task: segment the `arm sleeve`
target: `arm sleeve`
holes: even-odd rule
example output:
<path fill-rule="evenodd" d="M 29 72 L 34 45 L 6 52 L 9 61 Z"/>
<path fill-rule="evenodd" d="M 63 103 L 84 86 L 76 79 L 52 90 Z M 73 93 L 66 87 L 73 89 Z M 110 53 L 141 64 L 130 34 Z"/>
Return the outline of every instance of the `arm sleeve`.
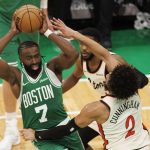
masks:
<path fill-rule="evenodd" d="M 139 89 L 140 88 L 142 88 L 146 85 L 147 85 L 149 81 L 148 82 L 148 78 L 144 75 L 146 74 L 144 74 L 135 68 L 134 69 L 137 76 L 138 84 Z"/>
<path fill-rule="evenodd" d="M 35 137 L 37 141 L 44 140 L 53 140 L 61 138 L 64 136 L 66 136 L 74 132 L 80 128 L 81 127 L 78 127 L 75 123 L 74 119 L 71 120 L 65 125 L 58 126 L 47 130 L 41 131 L 35 131 Z"/>
<path fill-rule="evenodd" d="M 48 0 L 41 0 L 40 7 L 40 8 L 47 9 L 48 4 Z"/>

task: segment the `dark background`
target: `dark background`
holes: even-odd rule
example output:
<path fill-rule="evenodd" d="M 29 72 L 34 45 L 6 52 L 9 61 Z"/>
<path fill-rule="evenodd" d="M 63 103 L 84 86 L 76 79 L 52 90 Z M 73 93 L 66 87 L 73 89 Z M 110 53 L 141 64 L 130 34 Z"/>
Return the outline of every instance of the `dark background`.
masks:
<path fill-rule="evenodd" d="M 72 19 L 71 16 L 70 8 L 72 0 L 48 0 L 48 5 L 49 17 L 54 17 L 62 19 L 67 25 L 75 29 L 81 29 L 89 26 L 94 27 L 95 27 L 95 25 L 93 19 L 94 18 L 88 19 Z M 141 11 L 150 13 L 150 0 L 114 0 L 114 9 L 112 25 L 112 29 L 115 30 L 122 29 L 126 29 L 133 28 L 134 21 L 136 18 L 136 16 L 123 16 L 119 15 L 119 12 L 123 5 L 126 4 L 131 3 L 135 5 Z M 88 4 L 89 3 L 92 3 L 92 0 L 86 0 Z"/>

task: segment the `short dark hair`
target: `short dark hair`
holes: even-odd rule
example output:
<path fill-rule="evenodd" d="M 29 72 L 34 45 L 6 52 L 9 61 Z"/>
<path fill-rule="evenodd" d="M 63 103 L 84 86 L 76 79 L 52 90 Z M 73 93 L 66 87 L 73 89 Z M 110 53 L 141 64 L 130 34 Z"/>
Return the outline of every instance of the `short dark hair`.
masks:
<path fill-rule="evenodd" d="M 90 27 L 86 27 L 88 28 L 85 28 L 81 30 L 79 30 L 80 33 L 86 36 L 93 36 L 97 42 L 100 42 L 100 31 L 98 29 Z"/>
<path fill-rule="evenodd" d="M 39 46 L 36 42 L 32 41 L 27 41 L 23 42 L 19 45 L 18 50 L 18 54 L 20 54 L 20 53 L 23 49 L 33 47 L 37 47 L 39 50 Z"/>
<path fill-rule="evenodd" d="M 108 86 L 107 84 L 109 90 L 110 90 L 113 95 L 119 99 L 127 99 L 132 96 L 137 92 L 138 86 L 138 82 L 136 74 L 133 67 L 132 67 L 128 65 L 118 65 L 118 66 L 114 68 L 114 69 L 110 75 L 108 82 Z"/>

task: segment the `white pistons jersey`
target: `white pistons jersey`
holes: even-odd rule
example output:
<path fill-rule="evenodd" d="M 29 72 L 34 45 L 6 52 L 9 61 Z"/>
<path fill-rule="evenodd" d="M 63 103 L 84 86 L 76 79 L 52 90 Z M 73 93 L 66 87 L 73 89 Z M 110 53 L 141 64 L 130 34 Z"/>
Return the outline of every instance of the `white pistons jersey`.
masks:
<path fill-rule="evenodd" d="M 135 95 L 126 100 L 119 100 L 113 97 L 109 96 L 104 97 L 101 101 L 108 105 L 110 109 L 110 115 L 107 121 L 101 125 L 99 123 L 98 125 L 105 145 L 107 150 L 135 150 L 142 149 L 142 150 L 147 147 L 150 143 L 150 137 L 148 132 L 145 128 L 142 123 L 141 108 L 141 104 L 139 95 L 135 94 Z"/>
<path fill-rule="evenodd" d="M 96 91 L 100 92 L 100 94 L 104 95 L 105 93 L 104 87 L 105 75 L 105 68 L 106 66 L 104 62 L 102 60 L 102 62 L 99 66 L 95 72 L 90 72 L 88 69 L 88 67 L 86 61 L 83 61 L 83 72 L 86 77 L 90 83 L 92 85 L 93 89 L 98 90 Z"/>

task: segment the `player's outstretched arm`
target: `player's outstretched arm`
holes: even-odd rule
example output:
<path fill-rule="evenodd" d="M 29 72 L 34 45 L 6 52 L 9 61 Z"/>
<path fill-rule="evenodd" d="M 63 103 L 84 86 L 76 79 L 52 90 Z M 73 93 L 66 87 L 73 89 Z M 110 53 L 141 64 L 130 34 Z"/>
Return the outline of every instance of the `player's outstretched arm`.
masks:
<path fill-rule="evenodd" d="M 26 140 L 39 140 L 37 141 L 46 140 L 53 140 L 63 138 L 61 137 L 66 136 L 74 132 L 78 129 L 80 128 L 75 124 L 75 120 L 73 119 L 70 121 L 65 125 L 58 126 L 54 128 L 46 130 L 40 131 L 36 131 L 32 129 L 24 129 L 20 130 L 22 137 Z"/>
<path fill-rule="evenodd" d="M 88 126 L 91 122 L 96 121 L 100 123 L 104 123 L 108 118 L 109 114 L 109 111 L 107 107 L 103 104 L 98 101 L 86 105 L 81 111 L 79 115 L 78 115 L 74 118 L 69 121 L 66 125 L 63 125 L 48 129 L 49 130 L 39 131 L 35 131 L 31 129 L 23 129 L 21 132 L 22 136 L 27 140 L 50 140 L 50 139 L 52 140 L 61 138 L 70 134 L 81 128 Z M 106 112 L 105 114 L 102 112 Z"/>
<path fill-rule="evenodd" d="M 73 38 L 77 40 L 78 40 L 86 45 L 92 53 L 100 59 L 104 61 L 105 61 L 105 62 L 109 68 L 108 68 L 110 72 L 116 65 L 120 64 L 119 63 L 118 60 L 114 59 L 114 56 L 113 58 L 107 49 L 106 49 L 101 45 L 95 41 L 83 35 L 77 31 L 74 30 L 68 27 L 64 24 L 64 22 L 59 19 L 55 19 L 55 17 L 52 21 L 53 26 L 54 28 L 59 30 L 62 32 L 59 34 L 67 38 Z"/>
<path fill-rule="evenodd" d="M 72 119 L 65 125 L 58 126 L 47 130 L 41 131 L 37 131 L 30 129 L 24 129 L 20 131 L 21 133 L 21 134 L 25 140 L 39 140 L 37 141 L 46 140 L 53 140 L 63 138 L 61 137 L 66 136 L 74 132 L 79 129 L 81 128 L 76 124 L 75 119 L 74 117 L 73 119 Z"/>

